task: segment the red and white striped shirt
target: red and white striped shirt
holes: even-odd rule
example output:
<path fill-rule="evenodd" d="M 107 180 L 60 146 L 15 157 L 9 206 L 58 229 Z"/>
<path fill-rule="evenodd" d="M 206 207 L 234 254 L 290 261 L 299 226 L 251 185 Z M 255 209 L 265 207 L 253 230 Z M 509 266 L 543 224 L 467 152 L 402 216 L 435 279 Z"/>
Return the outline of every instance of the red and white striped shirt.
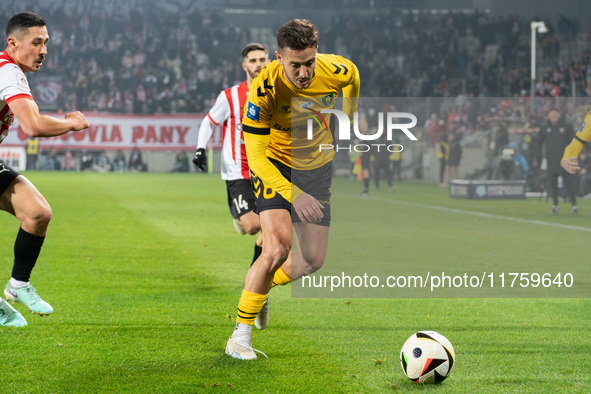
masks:
<path fill-rule="evenodd" d="M 0 53 L 0 143 L 5 139 L 8 134 L 9 128 L 13 122 L 14 116 L 8 104 L 12 101 L 19 98 L 24 98 L 33 99 L 27 80 L 22 70 L 14 61 L 5 50 Z"/>
<path fill-rule="evenodd" d="M 243 135 L 242 130 L 242 123 L 243 109 L 247 99 L 248 91 L 247 81 L 245 81 L 240 84 L 226 89 L 220 93 L 208 114 L 208 119 L 216 126 L 223 123 L 222 128 L 222 156 L 221 171 L 222 179 L 227 180 L 250 179 L 250 175 Z M 208 141 L 211 137 L 213 132 L 210 122 L 204 119 L 199 130 L 197 149 L 201 148 L 205 149 Z"/>

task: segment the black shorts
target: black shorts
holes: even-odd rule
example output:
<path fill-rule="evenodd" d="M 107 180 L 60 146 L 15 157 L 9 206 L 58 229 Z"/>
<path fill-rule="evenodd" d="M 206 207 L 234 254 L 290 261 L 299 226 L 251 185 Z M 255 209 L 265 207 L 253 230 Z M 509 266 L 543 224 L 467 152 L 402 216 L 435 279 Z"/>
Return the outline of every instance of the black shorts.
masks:
<path fill-rule="evenodd" d="M 251 180 L 247 179 L 240 179 L 238 180 L 226 181 L 228 202 L 231 215 L 234 219 L 238 219 L 245 214 L 254 210 L 255 208 L 255 198 L 252 186 Z"/>
<path fill-rule="evenodd" d="M 330 201 L 331 194 L 330 189 L 332 182 L 332 161 L 316 169 L 310 170 L 296 170 L 274 159 L 269 159 L 285 178 L 303 191 L 311 195 L 319 201 L 324 207 L 322 211 L 323 217 L 318 224 L 323 226 L 330 227 L 331 216 Z M 280 194 L 269 188 L 251 171 L 251 177 L 254 189 L 256 202 L 255 209 L 255 213 L 259 213 L 266 210 L 275 209 L 287 209 L 291 214 L 292 222 L 302 222 L 294 211 L 292 211 L 292 204 L 280 195 Z"/>
<path fill-rule="evenodd" d="M 4 192 L 10 185 L 20 174 L 15 170 L 7 165 L 4 161 L 0 160 L 0 194 L 1 196 Z"/>

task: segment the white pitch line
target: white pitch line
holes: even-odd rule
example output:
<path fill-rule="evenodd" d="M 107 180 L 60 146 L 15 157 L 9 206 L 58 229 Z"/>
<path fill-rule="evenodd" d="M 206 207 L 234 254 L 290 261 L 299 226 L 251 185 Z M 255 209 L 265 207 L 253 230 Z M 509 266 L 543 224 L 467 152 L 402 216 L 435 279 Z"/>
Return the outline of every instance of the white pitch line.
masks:
<path fill-rule="evenodd" d="M 391 202 L 399 204 L 442 211 L 476 216 L 523 223 L 542 225 L 561 228 L 572 230 L 591 232 L 591 228 L 579 226 L 574 226 L 555 223 L 543 221 L 523 219 L 506 216 L 490 214 L 476 211 L 470 211 L 459 209 L 416 203 L 405 201 L 400 201 L 381 198 L 367 197 L 364 199 L 383 202 Z"/>

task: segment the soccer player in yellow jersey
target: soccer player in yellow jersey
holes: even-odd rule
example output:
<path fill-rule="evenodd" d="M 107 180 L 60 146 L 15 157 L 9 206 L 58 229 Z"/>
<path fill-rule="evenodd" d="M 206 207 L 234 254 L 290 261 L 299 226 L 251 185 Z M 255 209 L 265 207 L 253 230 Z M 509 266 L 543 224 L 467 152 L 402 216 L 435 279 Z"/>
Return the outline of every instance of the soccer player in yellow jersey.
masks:
<path fill-rule="evenodd" d="M 252 324 L 263 330 L 268 323 L 268 304 L 267 295 L 272 285 L 284 285 L 306 274 L 313 273 L 323 265 L 327 247 L 330 221 L 330 191 L 334 151 L 320 151 L 319 144 L 330 144 L 334 140 L 327 127 L 321 128 L 310 141 L 300 140 L 295 143 L 292 131 L 292 98 L 299 99 L 304 109 L 315 103 L 322 103 L 325 108 L 332 108 L 336 96 L 358 98 L 360 82 L 357 69 L 351 61 L 335 55 L 317 54 L 318 38 L 315 26 L 308 21 L 295 19 L 283 25 L 277 33 L 278 50 L 276 54 L 277 60 L 267 65 L 251 83 L 243 119 L 243 131 L 256 201 L 255 212 L 259 214 L 263 237 L 263 252 L 248 272 L 239 305 L 236 327 L 226 346 L 226 354 L 238 359 L 256 359 L 251 343 Z M 292 242 L 292 225 L 295 235 L 297 250 L 290 253 Z M 329 116 L 324 114 L 321 124 L 328 125 Z M 298 269 L 292 273 L 292 263 Z"/>
<path fill-rule="evenodd" d="M 578 163 L 578 156 L 583 148 L 591 139 L 591 110 L 586 116 L 583 124 L 571 142 L 566 148 L 560 165 L 569 173 L 574 174 L 580 170 Z"/>

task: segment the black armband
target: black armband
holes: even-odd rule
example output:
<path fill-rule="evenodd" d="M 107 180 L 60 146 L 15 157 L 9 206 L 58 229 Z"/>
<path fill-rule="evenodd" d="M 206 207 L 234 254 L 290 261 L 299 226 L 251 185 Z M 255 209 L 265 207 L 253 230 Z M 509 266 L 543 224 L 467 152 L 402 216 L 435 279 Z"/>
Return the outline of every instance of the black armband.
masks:
<path fill-rule="evenodd" d="M 242 131 L 246 133 L 254 134 L 259 135 L 269 135 L 270 133 L 270 129 L 269 127 L 265 128 L 258 128 L 242 124 Z"/>

